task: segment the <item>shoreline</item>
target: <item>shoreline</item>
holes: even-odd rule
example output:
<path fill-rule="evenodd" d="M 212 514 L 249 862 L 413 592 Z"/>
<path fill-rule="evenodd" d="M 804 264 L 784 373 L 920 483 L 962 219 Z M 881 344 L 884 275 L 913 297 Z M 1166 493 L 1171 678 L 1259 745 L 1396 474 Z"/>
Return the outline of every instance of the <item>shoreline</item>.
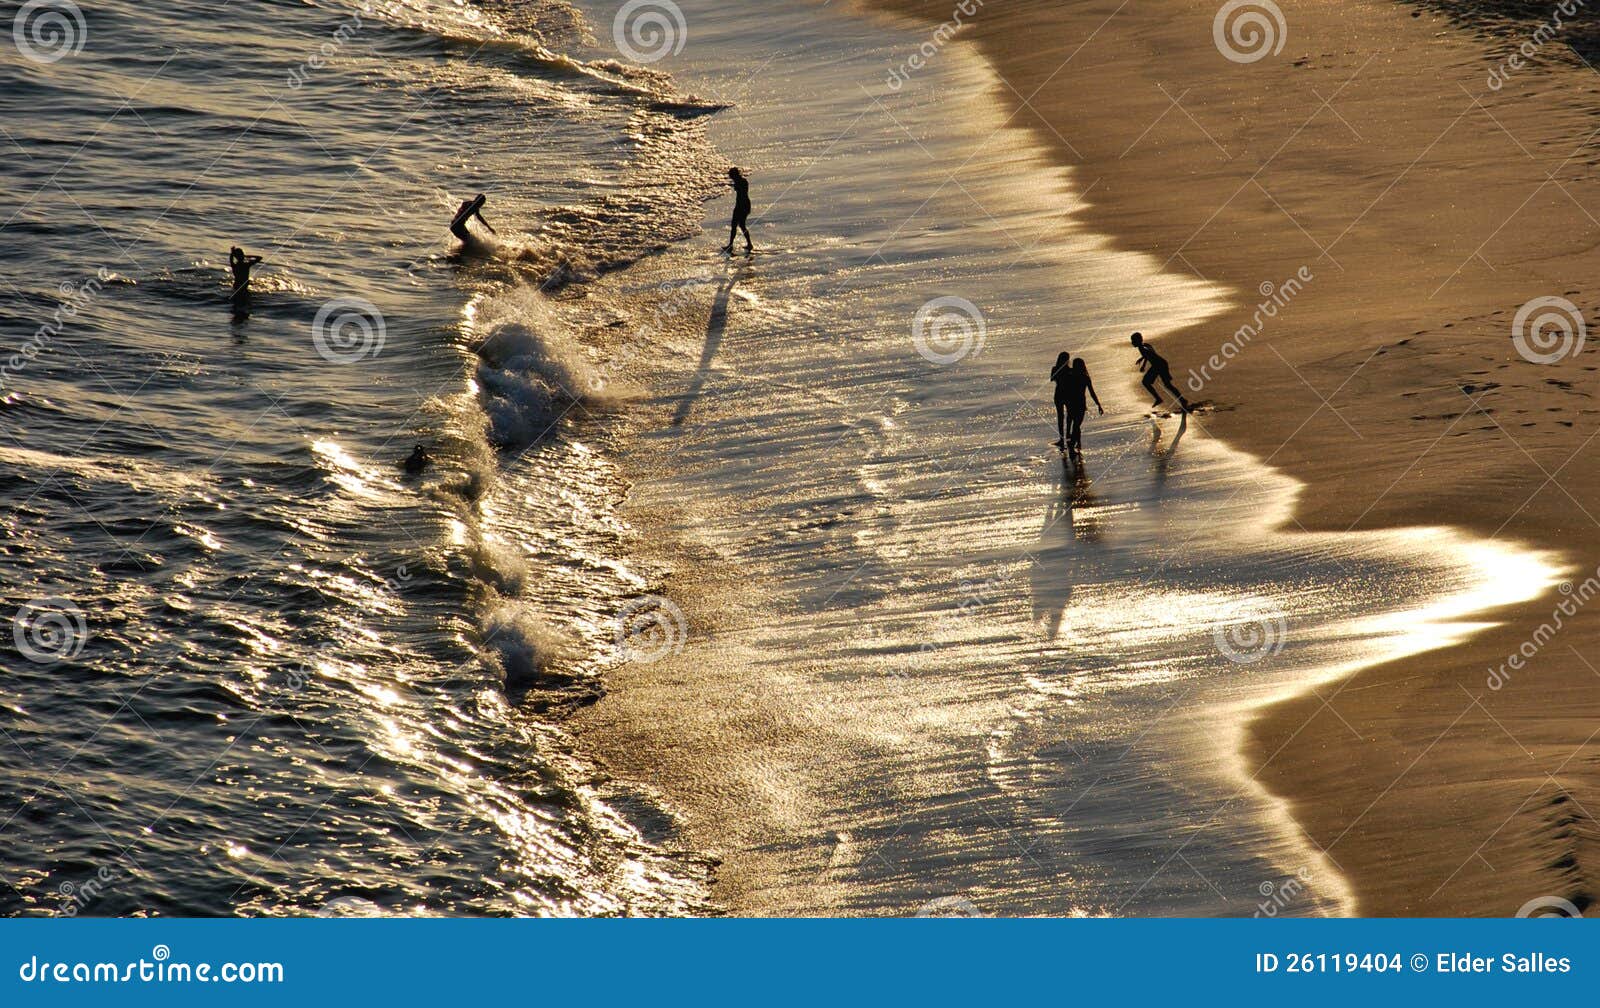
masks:
<path fill-rule="evenodd" d="M 1040 3 L 980 8 L 958 38 L 979 47 L 1009 85 L 999 100 L 1079 177 L 1089 196 L 1074 212 L 1124 246 L 1242 293 L 1223 317 L 1187 331 L 1153 334 L 1184 377 L 1250 324 L 1257 293 L 1308 266 L 1316 278 L 1219 370 L 1204 391 L 1235 409 L 1203 418 L 1208 429 L 1305 485 L 1293 522 L 1306 532 L 1453 525 L 1485 538 L 1526 541 L 1589 569 L 1599 534 L 1582 502 L 1595 479 L 1581 464 L 1594 422 L 1577 381 L 1590 366 L 1574 354 L 1544 367 L 1517 358 L 1508 335 L 1518 308 L 1538 296 L 1564 296 L 1588 312 L 1576 278 L 1594 272 L 1577 153 L 1595 126 L 1582 100 L 1594 83 L 1574 60 L 1553 60 L 1494 91 L 1484 81 L 1495 64 L 1483 39 L 1441 15 L 1385 3 L 1356 4 L 1333 12 L 1291 10 L 1282 51 L 1250 63 L 1225 60 L 1213 39 L 1213 7 L 1168 3 L 1157 11 L 1093 2 L 1064 10 Z M 1258 782 L 1287 803 L 1313 843 L 1341 867 L 1366 914 L 1505 915 L 1543 894 L 1589 905 L 1587 813 L 1595 783 L 1593 674 L 1579 649 L 1594 640 L 1600 618 L 1580 608 L 1557 641 L 1528 661 L 1537 690 L 1491 689 L 1485 673 L 1520 648 L 1557 602 L 1548 594 L 1490 612 L 1499 623 L 1447 648 L 1380 665 L 1272 705 L 1248 725 L 1246 754 Z M 869 5 L 942 25 L 949 6 L 918 0 L 875 0 Z"/>
<path fill-rule="evenodd" d="M 1284 593 L 1269 577 L 1287 551 L 1345 582 L 1329 560 L 1277 538 L 1262 550 L 1250 545 L 1262 508 L 1287 514 L 1289 480 L 1259 481 L 1241 454 L 1170 425 L 1157 451 L 1143 412 L 1124 400 L 1094 429 L 1088 475 L 1045 445 L 1038 367 L 1064 335 L 1097 360 L 1123 356 L 1106 333 L 1128 295 L 1157 292 L 1169 327 L 1214 315 L 1222 303 L 1212 287 L 1159 270 L 1150 256 L 1107 249 L 1105 235 L 1083 226 L 1064 231 L 1038 209 L 1040 192 L 1072 204 L 1080 193 L 1024 134 L 1001 146 L 984 142 L 1005 117 L 991 66 L 975 52 L 951 53 L 889 113 L 868 119 L 836 77 L 866 81 L 921 34 L 910 19 L 886 32 L 860 16 L 792 17 L 786 27 L 837 55 L 825 72 L 794 59 L 767 68 L 786 100 L 749 102 L 710 131 L 780 196 L 762 207 L 760 235 L 791 259 L 721 262 L 727 280 L 689 299 L 640 385 L 640 432 L 624 460 L 637 476 L 626 513 L 670 573 L 656 589 L 681 603 L 689 636 L 683 653 L 607 671 L 607 697 L 577 718 L 580 737 L 622 780 L 642 782 L 680 811 L 688 845 L 724 856 L 715 894 L 736 913 L 906 914 L 960 900 L 998 914 L 1236 913 L 1282 865 L 1308 863 L 1304 842 L 1247 796 L 1215 823 L 1229 841 L 1186 851 L 1187 867 L 1150 874 L 1233 790 L 1229 758 L 1194 761 L 1191 738 L 1146 739 L 1178 688 L 1233 694 L 1233 665 L 1217 662 L 1213 617 L 1163 615 L 1166 600 L 1194 599 L 1246 614 Z M 924 359 L 909 325 L 921 302 L 958 291 L 992 313 L 988 345 L 956 363 Z M 1409 570 L 1461 581 L 1431 548 L 1379 560 L 1349 536 L 1328 550 L 1381 583 Z M 1137 575 L 1150 559 L 1138 541 L 1163 529 L 1175 541 L 1216 536 L 1149 591 Z M 701 252 L 685 248 L 616 277 L 632 289 L 664 289 L 698 269 Z M 1386 610 L 1369 585 L 1351 583 L 1345 604 L 1283 602 L 1317 624 Z M 984 220 L 972 222 L 970 196 L 939 183 L 946 158 L 991 178 Z M 718 41 L 759 66 L 771 45 L 770 29 Z M 1150 615 L 1160 632 L 1133 641 L 1110 599 Z M 1304 893 L 1290 913 L 1307 914 L 1339 893 Z M 1052 754 L 1076 746 L 1094 762 L 1064 765 Z M 829 156 L 815 164 L 786 161 L 795 146 Z M 697 93 L 719 79 L 673 69 Z M 908 160 L 899 145 L 910 131 L 921 148 Z M 784 389 L 805 389 L 822 402 L 796 401 Z M 1315 630 L 1304 646 L 1338 646 Z M 1162 461 L 1185 441 L 1170 474 Z M 1107 851 L 1107 835 L 1131 840 Z"/>

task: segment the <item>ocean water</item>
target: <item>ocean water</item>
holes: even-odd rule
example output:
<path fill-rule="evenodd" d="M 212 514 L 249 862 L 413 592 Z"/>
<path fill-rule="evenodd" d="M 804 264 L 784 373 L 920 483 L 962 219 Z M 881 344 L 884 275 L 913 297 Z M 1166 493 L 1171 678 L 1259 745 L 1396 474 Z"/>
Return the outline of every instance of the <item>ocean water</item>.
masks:
<path fill-rule="evenodd" d="M 897 85 L 889 80 L 931 30 L 850 10 L 695 0 L 617 40 L 618 3 L 288 2 L 250 4 L 101 3 L 86 11 L 81 52 L 4 62 L 3 384 L 0 388 L 0 603 L 12 633 L 0 655 L 0 911 L 30 914 L 484 914 L 911 913 L 932 903 L 998 913 L 1246 913 L 1293 880 L 1278 914 L 1352 910 L 1338 871 L 1239 770 L 1237 736 L 1251 706 L 1468 631 L 1494 577 L 1547 584 L 1557 562 L 1440 531 L 1313 537 L 1292 530 L 1293 485 L 1187 423 L 1147 416 L 1131 375 L 1130 329 L 1161 336 L 1239 297 L 1087 230 L 1074 212 L 1094 192 L 1008 117 L 1005 84 L 958 41 Z M 1108 416 L 1091 424 L 1082 467 L 1052 451 L 1046 373 L 1062 348 L 1089 358 Z M 757 256 L 720 257 L 729 162 L 752 174 Z M 479 191 L 497 233 L 462 253 L 444 230 L 455 204 Z M 225 258 L 231 245 L 265 256 L 245 318 L 230 306 Z M 747 881 L 725 899 L 711 885 L 720 855 Z M 419 442 L 435 463 L 414 479 L 399 464 Z"/>
<path fill-rule="evenodd" d="M 697 202 L 721 168 L 697 121 L 708 109 L 685 100 L 663 79 L 595 48 L 576 12 L 559 4 L 279 2 L 248 4 L 104 3 L 85 10 L 82 51 L 53 62 L 5 59 L 4 268 L 0 326 L 13 359 L 0 394 L 0 574 L 8 632 L 0 694 L 0 835 L 5 864 L 0 906 L 11 913 L 686 913 L 704 909 L 705 861 L 670 853 L 670 823 L 635 794 L 611 803 L 603 781 L 556 727 L 561 711 L 592 699 L 614 646 L 610 620 L 641 583 L 616 549 L 617 476 L 604 448 L 610 422 L 584 332 L 550 306 L 583 299 L 584 280 L 697 232 Z M 499 244 L 462 257 L 444 229 L 457 201 L 484 190 Z M 225 264 L 231 244 L 263 257 L 247 319 L 233 319 Z M 397 464 L 420 442 L 437 461 L 421 479 L 407 479 Z"/>

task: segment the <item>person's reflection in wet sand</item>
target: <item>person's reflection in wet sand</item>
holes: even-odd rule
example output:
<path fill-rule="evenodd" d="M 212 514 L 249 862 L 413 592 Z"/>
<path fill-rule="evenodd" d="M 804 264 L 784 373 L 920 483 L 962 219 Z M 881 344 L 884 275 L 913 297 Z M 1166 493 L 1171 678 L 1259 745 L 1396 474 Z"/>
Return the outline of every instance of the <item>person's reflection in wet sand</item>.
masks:
<path fill-rule="evenodd" d="M 748 275 L 747 269 L 740 267 L 728 272 L 717 289 L 710 310 L 700 359 L 690 387 L 680 399 L 671 422 L 672 426 L 681 426 L 687 418 L 695 402 L 699 397 L 711 373 L 712 365 L 726 330 L 729 302 L 736 284 Z"/>
<path fill-rule="evenodd" d="M 1048 640 L 1054 640 L 1058 636 L 1073 589 L 1073 563 L 1081 542 L 1093 541 L 1093 522 L 1079 521 L 1074 509 L 1091 504 L 1088 478 L 1082 463 L 1063 456 L 1059 467 L 1051 465 L 1052 489 L 1040 535 L 1032 551 L 1033 560 L 1030 575 L 1034 623 L 1043 625 Z"/>
<path fill-rule="evenodd" d="M 1179 425 L 1170 442 L 1163 448 L 1160 443 L 1161 432 L 1159 426 L 1152 421 L 1152 432 L 1151 451 L 1154 461 L 1154 483 L 1158 491 L 1164 489 L 1170 464 L 1187 429 L 1188 413 L 1180 414 Z"/>

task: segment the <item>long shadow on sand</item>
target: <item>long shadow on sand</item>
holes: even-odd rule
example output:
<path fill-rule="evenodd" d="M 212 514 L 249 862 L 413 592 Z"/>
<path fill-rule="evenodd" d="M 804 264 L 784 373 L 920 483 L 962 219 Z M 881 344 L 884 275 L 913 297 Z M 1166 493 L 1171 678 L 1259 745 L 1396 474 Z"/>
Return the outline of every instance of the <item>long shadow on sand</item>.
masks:
<path fill-rule="evenodd" d="M 1034 548 L 1030 579 L 1034 622 L 1043 624 L 1049 641 L 1057 637 L 1073 591 L 1073 562 L 1078 549 L 1078 531 L 1073 508 L 1091 503 L 1088 479 L 1082 461 L 1075 461 L 1063 452 L 1060 468 L 1052 467 L 1053 485 L 1040 536 Z"/>
<path fill-rule="evenodd" d="M 744 269 L 735 269 L 727 275 L 719 286 L 713 301 L 707 325 L 705 340 L 693 382 L 681 398 L 671 422 L 673 426 L 679 426 L 686 420 L 695 402 L 700 395 L 711 370 L 711 365 L 719 348 L 726 328 L 729 299 L 736 284 L 745 274 Z"/>

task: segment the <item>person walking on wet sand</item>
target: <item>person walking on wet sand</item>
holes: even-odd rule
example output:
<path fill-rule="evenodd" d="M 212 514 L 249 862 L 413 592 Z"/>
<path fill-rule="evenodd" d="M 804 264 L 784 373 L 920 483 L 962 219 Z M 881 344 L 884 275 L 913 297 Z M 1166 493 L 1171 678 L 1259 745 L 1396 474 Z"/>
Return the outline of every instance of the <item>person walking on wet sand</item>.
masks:
<path fill-rule="evenodd" d="M 1155 384 L 1159 379 L 1179 403 L 1185 413 L 1190 412 L 1190 405 L 1173 382 L 1168 363 L 1148 342 L 1144 341 L 1140 333 L 1136 332 L 1131 335 L 1131 343 L 1141 353 L 1137 368 L 1145 374 L 1141 384 L 1152 396 L 1153 406 L 1158 407 L 1162 404 L 1160 396 L 1155 389 Z"/>
<path fill-rule="evenodd" d="M 1082 425 L 1086 414 L 1087 406 L 1086 396 L 1092 398 L 1100 415 L 1104 416 L 1104 410 L 1095 391 L 1084 359 L 1080 357 L 1072 361 L 1067 383 L 1068 400 L 1066 405 L 1068 421 L 1066 440 L 1072 450 L 1081 452 Z"/>
<path fill-rule="evenodd" d="M 1053 444 L 1058 447 L 1065 447 L 1066 443 L 1065 410 L 1069 397 L 1068 387 L 1071 381 L 1070 353 L 1063 352 L 1058 355 L 1050 373 L 1050 380 L 1055 384 L 1054 399 L 1058 429 L 1058 438 Z"/>
<path fill-rule="evenodd" d="M 1087 408 L 1087 398 L 1092 397 L 1101 415 L 1105 413 L 1095 391 L 1083 358 L 1072 360 L 1067 352 L 1059 354 L 1051 371 L 1051 379 L 1055 384 L 1055 400 L 1059 436 L 1055 446 L 1081 451 L 1081 427 Z"/>
<path fill-rule="evenodd" d="M 737 234 L 742 231 L 744 236 L 747 255 L 753 251 L 750 235 L 746 223 L 752 208 L 748 192 L 748 180 L 737 167 L 732 167 L 727 171 L 731 186 L 735 195 L 735 200 L 730 227 L 729 241 L 721 250 L 726 254 L 732 254 L 734 241 Z"/>

